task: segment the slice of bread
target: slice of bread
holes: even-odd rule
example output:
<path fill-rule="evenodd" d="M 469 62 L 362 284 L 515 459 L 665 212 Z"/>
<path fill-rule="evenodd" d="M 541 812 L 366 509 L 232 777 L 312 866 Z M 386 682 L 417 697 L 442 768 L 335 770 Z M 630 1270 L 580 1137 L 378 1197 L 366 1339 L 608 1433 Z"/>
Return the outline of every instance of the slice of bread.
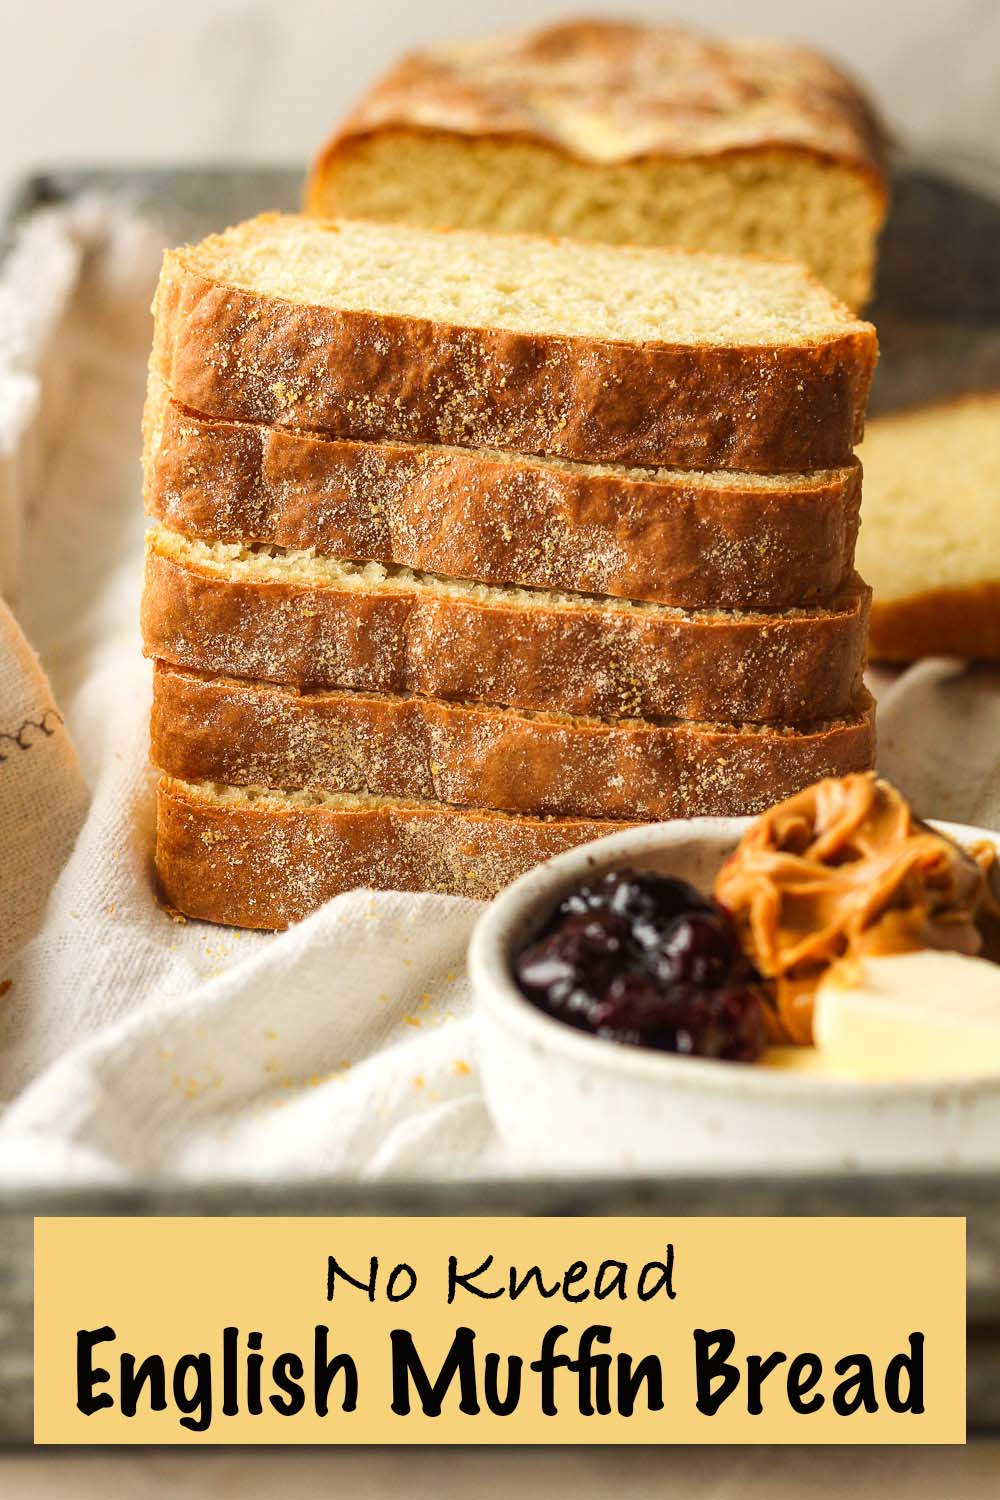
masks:
<path fill-rule="evenodd" d="M 764 39 L 709 39 L 678 27 L 588 19 L 560 23 L 535 31 L 456 42 L 407 57 L 373 88 L 315 161 L 306 196 L 309 211 L 401 222 L 562 234 L 617 243 L 668 244 L 736 253 L 759 252 L 800 258 L 850 306 L 861 307 L 871 291 L 876 239 L 886 207 L 885 138 L 867 100 L 840 70 L 806 49 Z"/>
<path fill-rule="evenodd" d="M 587 244 L 538 238 L 265 215 L 196 244 L 167 252 L 156 297 L 152 366 L 175 399 L 208 417 L 266 423 L 359 438 L 393 437 L 633 465 L 799 471 L 845 464 L 860 434 L 877 347 L 874 328 L 854 318 L 796 263 Z"/>
<path fill-rule="evenodd" d="M 871 655 L 886 661 L 910 661 L 930 654 L 1000 660 L 1000 390 L 964 396 L 874 419 L 864 445 L 864 519 L 858 544 L 859 560 L 874 588 L 871 624 Z"/>
<path fill-rule="evenodd" d="M 180 780 L 420 799 L 518 813 L 653 821 L 677 817 L 754 814 L 820 778 L 870 768 L 874 753 L 874 704 L 863 693 L 851 717 L 802 729 L 745 725 L 606 720 L 360 692 L 306 691 L 187 672 L 159 663 L 155 675 L 151 735 L 153 764 Z"/>
<path fill-rule="evenodd" d="M 333 896 L 358 888 L 434 892 L 488 899 L 531 867 L 576 845 L 631 825 L 619 822 L 515 816 L 499 812 L 460 810 L 433 802 L 189 783 L 163 776 L 158 786 L 156 864 L 162 900 L 186 917 L 247 928 L 279 930 L 304 917 Z"/>
<path fill-rule="evenodd" d="M 685 607 L 783 607 L 820 602 L 834 596 L 851 576 L 861 491 L 859 466 L 778 476 L 604 466 L 437 445 L 333 439 L 264 426 L 205 419 L 165 400 L 154 380 L 148 412 L 145 493 L 147 512 L 183 534 L 209 541 L 252 541 L 420 569 L 479 581 L 598 593 Z"/>
<path fill-rule="evenodd" d="M 307 553 L 199 542 L 158 527 L 149 535 L 142 624 L 147 655 L 199 671 L 311 687 L 340 687 L 603 716 L 798 723 L 836 718 L 851 711 L 860 683 L 867 633 L 868 590 L 857 578 L 829 607 L 777 613 L 693 612 L 605 597 L 489 587 L 372 563 L 357 564 Z"/>

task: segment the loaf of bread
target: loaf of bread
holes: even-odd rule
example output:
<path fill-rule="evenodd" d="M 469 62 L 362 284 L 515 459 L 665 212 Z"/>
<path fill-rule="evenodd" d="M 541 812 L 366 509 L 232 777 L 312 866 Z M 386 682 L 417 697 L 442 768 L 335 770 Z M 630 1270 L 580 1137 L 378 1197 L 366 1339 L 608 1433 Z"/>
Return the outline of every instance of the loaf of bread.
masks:
<path fill-rule="evenodd" d="M 479 233 L 430 231 L 401 226 L 267 215 L 166 255 L 156 296 L 152 368 L 173 398 L 205 416 L 371 439 L 388 437 L 647 467 L 797 471 L 846 465 L 860 435 L 877 346 L 873 327 L 854 318 L 804 270 L 792 263 Z"/>
<path fill-rule="evenodd" d="M 359 221 L 270 215 L 166 255 L 158 292 L 144 431 L 146 506 L 158 522 L 147 539 L 143 648 L 156 663 L 151 750 L 160 770 L 156 864 L 165 901 L 187 916 L 249 927 L 282 928 L 339 892 L 362 886 L 490 896 L 535 863 L 583 841 L 657 817 L 755 812 L 817 778 L 871 765 L 874 709 L 862 686 L 870 592 L 852 570 L 861 474 L 853 457 L 877 350 L 874 334 L 796 263 Z"/>
<path fill-rule="evenodd" d="M 441 445 L 357 441 L 200 417 L 168 401 L 155 381 L 148 412 L 145 487 L 146 511 L 179 532 L 208 541 L 256 542 L 396 565 L 489 583 L 597 593 L 691 608 L 718 607 L 780 608 L 829 600 L 851 578 L 861 490 L 859 465 L 802 474 L 765 475 L 606 466 Z"/>
<path fill-rule="evenodd" d="M 179 780 L 429 800 L 462 806 L 550 816 L 649 821 L 701 815 L 727 816 L 758 812 L 823 776 L 870 768 L 874 750 L 873 702 L 863 693 L 850 718 L 805 728 L 592 719 L 364 692 L 308 691 L 182 671 L 159 662 L 155 673 L 151 739 L 153 764 Z"/>
<path fill-rule="evenodd" d="M 1000 391 L 990 391 L 913 408 L 872 420 L 863 448 L 865 498 L 859 557 L 874 590 L 871 624 L 871 655 L 886 661 L 909 661 L 936 654 L 1000 661 Z"/>
<path fill-rule="evenodd" d="M 161 528 L 149 533 L 142 619 L 146 655 L 199 671 L 311 687 L 333 687 L 509 705 L 583 715 L 800 723 L 836 718 L 850 712 L 860 686 L 867 632 L 869 592 L 857 579 L 828 607 L 778 613 L 692 612 L 601 597 L 499 588 L 296 552 L 197 542 Z"/>
<path fill-rule="evenodd" d="M 401 222 L 560 234 L 617 243 L 669 244 L 734 253 L 761 252 L 804 260 L 833 292 L 857 308 L 871 290 L 877 236 L 887 207 L 884 135 L 865 97 L 840 70 L 810 51 L 769 40 L 711 40 L 674 26 L 583 19 L 550 26 L 536 32 L 457 42 L 406 58 L 370 92 L 317 158 L 308 185 L 309 211 Z"/>
<path fill-rule="evenodd" d="M 630 826 L 621 822 L 517 816 L 497 812 L 464 810 L 433 803 L 363 796 L 191 784 L 164 776 L 158 786 L 156 866 L 163 901 L 188 917 L 247 928 L 283 929 L 334 896 L 360 887 L 402 891 L 429 891 L 487 899 L 535 865 L 581 843 Z"/>

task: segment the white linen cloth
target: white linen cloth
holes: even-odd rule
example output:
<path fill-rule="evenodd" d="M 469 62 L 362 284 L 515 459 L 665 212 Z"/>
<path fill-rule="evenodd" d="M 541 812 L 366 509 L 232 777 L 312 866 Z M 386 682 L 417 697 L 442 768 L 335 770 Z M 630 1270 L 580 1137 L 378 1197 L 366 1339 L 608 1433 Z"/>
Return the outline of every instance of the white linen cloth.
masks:
<path fill-rule="evenodd" d="M 0 606 L 0 861 L 0 1182 L 38 1183 L 168 1176 L 192 1179 L 291 1177 L 295 1174 L 469 1176 L 510 1168 L 498 1146 L 478 1088 L 463 954 L 480 906 L 465 899 L 359 892 L 338 898 L 287 934 L 257 935 L 174 921 L 155 902 L 151 877 L 153 782 L 146 763 L 150 668 L 141 658 L 137 624 L 143 527 L 137 450 L 157 235 L 120 206 L 92 202 L 46 213 L 32 224 L 0 290 L 0 498 L 6 586 L 18 616 Z M 932 661 L 881 684 L 881 768 L 930 815 L 1000 826 L 1000 694 L 995 673 Z"/>

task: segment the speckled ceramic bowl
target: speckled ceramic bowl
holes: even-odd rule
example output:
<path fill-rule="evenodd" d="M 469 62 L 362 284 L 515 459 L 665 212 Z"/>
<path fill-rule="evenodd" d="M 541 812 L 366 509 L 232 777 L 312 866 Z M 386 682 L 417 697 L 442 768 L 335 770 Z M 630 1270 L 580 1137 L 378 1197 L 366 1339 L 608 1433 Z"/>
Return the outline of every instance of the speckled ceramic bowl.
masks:
<path fill-rule="evenodd" d="M 596 1170 L 812 1169 L 893 1168 L 1000 1165 L 1000 1078 L 918 1082 L 864 1083 L 766 1067 L 686 1058 L 593 1038 L 549 1017 L 522 997 L 511 976 L 511 958 L 537 930 L 557 902 L 577 881 L 622 864 L 680 877 L 707 891 L 750 819 L 697 819 L 636 828 L 578 848 L 533 870 L 500 895 L 479 919 L 469 951 L 470 972 L 480 1014 L 480 1065 L 488 1107 L 507 1146 L 525 1165 Z M 984 830 L 939 822 L 936 826 L 962 843 L 997 837 Z"/>

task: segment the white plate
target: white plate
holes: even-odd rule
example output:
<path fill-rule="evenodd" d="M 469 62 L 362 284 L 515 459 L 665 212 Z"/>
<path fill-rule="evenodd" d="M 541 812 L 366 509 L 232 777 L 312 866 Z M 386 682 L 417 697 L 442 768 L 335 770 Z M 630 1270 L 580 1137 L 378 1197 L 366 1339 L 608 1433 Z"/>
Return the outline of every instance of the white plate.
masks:
<path fill-rule="evenodd" d="M 487 1104 L 508 1147 L 527 1164 L 605 1170 L 776 1168 L 829 1169 L 973 1166 L 1000 1163 L 1000 1079 L 869 1083 L 747 1065 L 688 1058 L 597 1039 L 550 1017 L 522 997 L 511 977 L 511 958 L 533 934 L 563 894 L 577 882 L 615 866 L 627 865 L 680 877 L 706 892 L 751 819 L 692 819 L 633 829 L 577 848 L 529 872 L 497 898 L 478 921 L 469 950 L 470 974 L 481 1017 L 480 1064 Z M 965 845 L 977 840 L 999 841 L 990 831 L 938 822 L 933 825 Z"/>

